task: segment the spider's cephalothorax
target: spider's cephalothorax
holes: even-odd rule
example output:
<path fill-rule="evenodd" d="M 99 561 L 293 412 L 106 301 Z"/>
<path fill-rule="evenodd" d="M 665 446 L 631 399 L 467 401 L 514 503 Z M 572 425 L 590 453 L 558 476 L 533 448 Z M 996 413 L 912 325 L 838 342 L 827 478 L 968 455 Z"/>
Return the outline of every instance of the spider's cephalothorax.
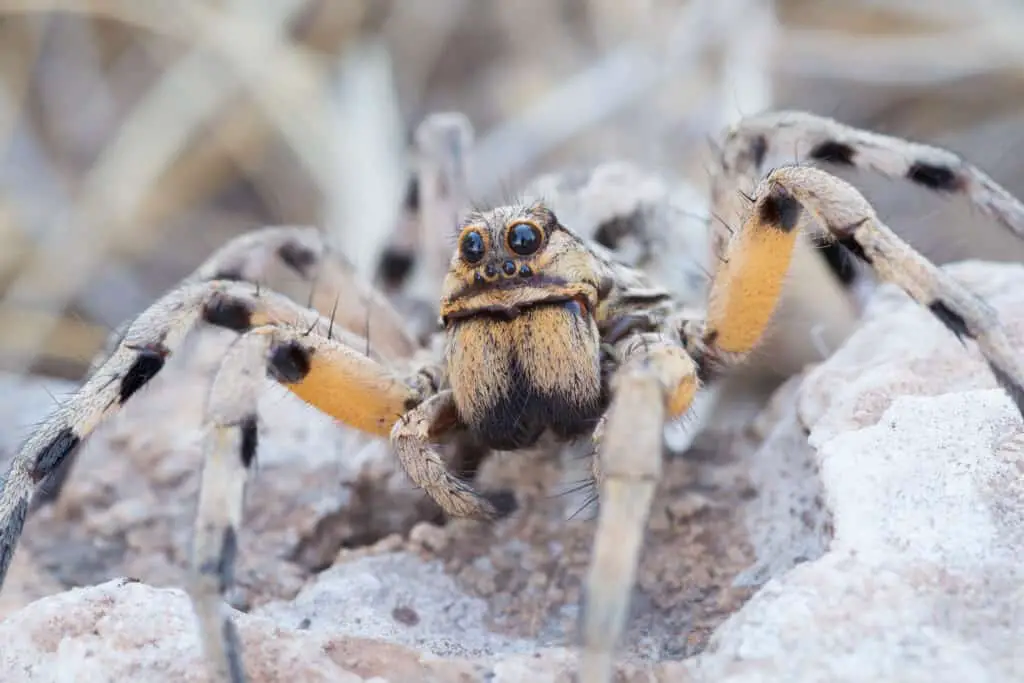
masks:
<path fill-rule="evenodd" d="M 561 225 L 551 211 L 538 204 L 526 207 L 509 207 L 472 215 L 463 222 L 444 287 L 440 311 L 447 335 L 446 356 L 449 378 L 460 421 L 489 447 L 509 450 L 533 445 L 547 428 L 560 437 L 573 437 L 592 429 L 606 402 L 600 359 L 600 340 L 595 313 L 610 282 L 586 245 Z"/>

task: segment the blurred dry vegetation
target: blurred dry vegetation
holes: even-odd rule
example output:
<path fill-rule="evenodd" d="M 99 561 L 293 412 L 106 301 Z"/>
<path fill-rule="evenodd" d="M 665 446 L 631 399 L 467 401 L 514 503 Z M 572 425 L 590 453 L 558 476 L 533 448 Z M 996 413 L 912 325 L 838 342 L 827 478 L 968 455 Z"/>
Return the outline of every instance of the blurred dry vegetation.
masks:
<path fill-rule="evenodd" d="M 267 224 L 316 224 L 369 276 L 398 214 L 407 177 L 412 130 L 427 112 L 463 110 L 476 128 L 472 192 L 480 202 L 501 199 L 538 171 L 623 157 L 676 174 L 702 188 L 707 178 L 708 138 L 739 116 L 770 108 L 799 107 L 859 125 L 951 147 L 986 169 L 1017 194 L 1024 193 L 1024 70 L 1024 6 L 1015 0 L 503 0 L 0 0 L 0 367 L 78 377 L 112 328 L 138 312 L 231 236 Z M 942 262 L 966 257 L 1023 259 L 1024 249 L 966 212 L 921 196 L 909 188 L 868 182 L 867 189 L 886 215 L 928 255 Z"/>

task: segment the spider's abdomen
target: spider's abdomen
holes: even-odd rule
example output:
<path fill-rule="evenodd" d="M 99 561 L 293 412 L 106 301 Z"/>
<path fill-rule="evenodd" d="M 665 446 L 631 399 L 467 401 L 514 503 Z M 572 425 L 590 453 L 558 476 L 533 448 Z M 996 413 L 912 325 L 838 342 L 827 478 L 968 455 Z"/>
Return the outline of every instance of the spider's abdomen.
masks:
<path fill-rule="evenodd" d="M 506 320 L 483 316 L 462 320 L 450 330 L 447 352 L 449 377 L 461 421 L 490 448 L 512 450 L 533 445 L 547 428 L 562 438 L 576 437 L 593 428 L 604 406 L 597 329 L 592 319 L 575 304 L 541 306 L 525 310 L 517 318 Z"/>

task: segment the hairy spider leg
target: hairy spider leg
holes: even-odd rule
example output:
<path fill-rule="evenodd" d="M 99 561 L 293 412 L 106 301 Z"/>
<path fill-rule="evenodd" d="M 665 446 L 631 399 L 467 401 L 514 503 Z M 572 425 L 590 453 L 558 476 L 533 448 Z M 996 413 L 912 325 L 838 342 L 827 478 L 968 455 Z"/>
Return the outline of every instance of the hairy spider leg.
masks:
<path fill-rule="evenodd" d="M 216 682 L 241 683 L 246 679 L 239 640 L 223 596 L 232 583 L 243 509 L 245 487 L 258 446 L 257 400 L 268 375 L 314 406 L 366 432 L 379 435 L 394 432 L 393 442 L 401 463 L 413 481 L 437 500 L 448 513 L 461 516 L 491 517 L 497 512 L 488 500 L 450 473 L 428 440 L 455 425 L 453 405 L 447 393 L 435 394 L 419 405 L 419 395 L 358 353 L 318 334 L 287 327 L 271 325 L 249 329 L 231 345 L 218 370 L 209 392 L 204 429 L 204 464 L 195 527 L 189 590 L 201 629 L 205 654 Z"/>
<path fill-rule="evenodd" d="M 313 227 L 271 227 L 253 231 L 234 238 L 221 247 L 183 281 L 182 285 L 218 280 L 246 282 L 284 294 L 297 301 L 308 300 L 309 306 L 330 320 L 328 335 L 385 362 L 410 358 L 419 348 L 400 316 L 383 295 L 358 275 L 342 255 L 329 248 L 322 233 Z M 58 499 L 76 458 L 73 453 L 53 470 L 32 500 L 33 508 L 52 503 Z M 92 376 L 112 355 L 124 337 L 130 323 L 120 326 L 109 336 L 104 350 L 92 363 L 87 376 Z"/>
<path fill-rule="evenodd" d="M 928 310 L 959 338 L 974 339 L 997 380 L 1024 416 L 1024 364 L 1010 343 L 994 309 L 908 245 L 880 220 L 871 205 L 854 186 L 818 168 L 791 165 L 773 170 L 758 187 L 750 215 L 726 249 L 726 257 L 713 283 L 705 325 L 692 326 L 682 334 L 705 379 L 743 360 L 757 344 L 773 312 L 797 231 L 812 217 L 827 231 L 826 235 L 872 268 L 881 280 L 895 284 Z"/>
<path fill-rule="evenodd" d="M 332 332 L 330 321 L 280 295 L 242 283 L 215 281 L 188 284 L 166 295 L 141 314 L 128 329 L 115 351 L 77 392 L 50 415 L 17 452 L 0 487 L 0 585 L 6 574 L 34 492 L 79 446 L 98 427 L 161 371 L 168 357 L 178 351 L 190 331 L 201 326 L 221 327 L 240 333 L 265 325 L 289 326 L 313 338 L 329 339 Z M 429 373 L 418 373 L 408 382 L 354 348 L 335 340 L 317 353 L 300 355 L 285 347 L 274 350 L 283 372 L 293 379 L 286 385 L 301 398 L 343 423 L 368 433 L 387 438 L 396 420 L 433 390 Z"/>
<path fill-rule="evenodd" d="M 619 344 L 617 349 L 623 361 L 612 381 L 612 400 L 604 419 L 598 454 L 599 509 L 593 552 L 585 582 L 581 619 L 583 646 L 580 663 L 580 680 L 584 683 L 607 683 L 612 680 L 614 652 L 626 624 L 630 595 L 635 584 L 640 552 L 651 507 L 662 470 L 664 423 L 685 414 L 692 403 L 699 387 L 696 364 L 674 340 L 660 333 L 643 333 L 628 337 Z"/>

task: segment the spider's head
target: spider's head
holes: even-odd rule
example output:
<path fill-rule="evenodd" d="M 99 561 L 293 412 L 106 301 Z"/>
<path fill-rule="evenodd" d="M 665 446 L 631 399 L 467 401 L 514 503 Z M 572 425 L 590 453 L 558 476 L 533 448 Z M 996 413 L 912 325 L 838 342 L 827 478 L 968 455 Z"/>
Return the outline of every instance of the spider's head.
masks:
<path fill-rule="evenodd" d="M 532 445 L 547 427 L 561 436 L 575 436 L 592 426 L 604 404 L 600 359 L 600 339 L 594 313 L 609 286 L 599 263 L 583 241 L 559 224 L 555 214 L 539 203 L 531 206 L 505 207 L 469 216 L 460 229 L 457 248 L 445 279 L 440 309 L 447 334 L 446 357 L 449 377 L 461 420 L 491 448 L 512 449 Z"/>

